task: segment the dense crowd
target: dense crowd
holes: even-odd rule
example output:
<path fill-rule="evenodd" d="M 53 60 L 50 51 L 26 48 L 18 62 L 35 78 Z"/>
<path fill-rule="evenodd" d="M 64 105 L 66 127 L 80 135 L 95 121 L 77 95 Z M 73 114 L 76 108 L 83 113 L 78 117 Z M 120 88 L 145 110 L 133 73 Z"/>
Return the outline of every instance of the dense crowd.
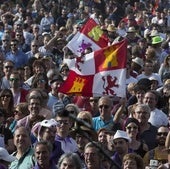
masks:
<path fill-rule="evenodd" d="M 0 169 L 84 169 L 132 169 L 138 169 L 151 168 L 166 169 L 170 168 L 170 134 L 169 130 L 170 124 L 169 118 L 170 114 L 170 0 L 164 0 L 76 0 L 8 0 L 0 2 Z M 77 57 L 66 45 L 83 26 L 89 18 L 93 18 L 98 23 L 100 28 L 108 39 L 108 46 L 126 39 L 127 43 L 126 90 L 126 98 L 114 96 L 87 97 L 60 93 L 58 89 L 62 85 L 69 75 L 69 65 L 63 61 L 67 58 L 73 59 Z M 82 52 L 82 56 L 92 52 L 92 48 L 87 46 Z"/>

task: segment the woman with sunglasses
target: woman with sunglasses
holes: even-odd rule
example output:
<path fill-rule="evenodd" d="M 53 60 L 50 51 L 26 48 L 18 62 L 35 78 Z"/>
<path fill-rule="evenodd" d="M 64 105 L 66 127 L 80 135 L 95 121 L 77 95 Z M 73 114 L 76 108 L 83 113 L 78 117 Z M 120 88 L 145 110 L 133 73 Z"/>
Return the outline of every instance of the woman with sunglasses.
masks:
<path fill-rule="evenodd" d="M 128 118 L 125 123 L 125 130 L 130 138 L 131 138 L 131 141 L 129 145 L 130 147 L 134 152 L 142 157 L 143 157 L 148 150 L 148 148 L 146 144 L 142 142 L 143 141 L 138 138 L 140 136 L 138 135 L 140 130 L 139 128 L 139 124 L 138 120 L 137 120 L 134 118 Z"/>
<path fill-rule="evenodd" d="M 5 110 L 5 120 L 6 120 L 11 117 L 13 117 L 13 113 L 14 103 L 13 95 L 10 89 L 4 89 L 0 91 L 0 107 Z"/>

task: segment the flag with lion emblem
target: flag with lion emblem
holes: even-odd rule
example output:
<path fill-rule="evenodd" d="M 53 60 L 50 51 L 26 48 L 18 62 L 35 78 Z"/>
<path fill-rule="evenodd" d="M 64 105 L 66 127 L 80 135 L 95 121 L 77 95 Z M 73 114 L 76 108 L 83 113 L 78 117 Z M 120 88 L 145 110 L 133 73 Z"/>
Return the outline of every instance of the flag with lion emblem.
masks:
<path fill-rule="evenodd" d="M 127 44 L 126 40 L 124 40 L 120 42 L 111 46 L 104 48 L 74 59 L 65 59 L 64 63 L 67 63 L 70 69 L 70 72 L 65 82 L 61 86 L 59 90 L 61 92 L 69 95 L 70 94 L 80 95 L 89 97 L 94 96 L 111 95 L 111 96 L 115 95 L 121 97 L 125 97 L 126 89 L 126 66 Z"/>
<path fill-rule="evenodd" d="M 86 48 L 91 47 L 93 51 L 98 50 L 107 46 L 108 46 L 108 38 L 101 28 L 100 29 L 100 25 L 96 23 L 96 21 L 94 19 L 90 18 L 76 34 L 68 43 L 66 46 L 76 55 L 79 56 L 81 56 L 85 49 L 88 49 Z"/>

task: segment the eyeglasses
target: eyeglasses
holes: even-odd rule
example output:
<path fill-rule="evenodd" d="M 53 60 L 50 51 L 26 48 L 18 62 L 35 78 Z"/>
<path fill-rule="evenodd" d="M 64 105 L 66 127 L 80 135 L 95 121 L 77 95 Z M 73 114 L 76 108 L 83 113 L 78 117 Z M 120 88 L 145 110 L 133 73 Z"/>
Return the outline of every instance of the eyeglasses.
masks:
<path fill-rule="evenodd" d="M 10 68 L 11 69 L 14 67 L 12 66 L 5 66 L 6 69 Z"/>
<path fill-rule="evenodd" d="M 20 37 L 23 36 L 19 34 L 15 35 Z"/>
<path fill-rule="evenodd" d="M 165 136 L 165 137 L 169 134 L 166 132 L 158 132 L 157 135 L 160 136 Z"/>
<path fill-rule="evenodd" d="M 17 46 L 17 44 L 11 44 L 11 46 Z"/>
<path fill-rule="evenodd" d="M 57 120 L 56 123 L 57 121 L 57 126 L 59 126 L 63 124 L 66 125 L 68 125 L 70 123 L 66 120 Z"/>
<path fill-rule="evenodd" d="M 90 99 L 89 102 L 93 102 L 97 103 L 99 101 L 95 99 Z"/>
<path fill-rule="evenodd" d="M 139 128 L 136 126 L 129 126 L 127 127 L 126 128 L 126 129 L 131 130 L 132 128 L 136 130 L 137 129 Z"/>
<path fill-rule="evenodd" d="M 19 79 L 17 78 L 11 78 L 8 80 L 13 81 L 19 81 Z"/>
<path fill-rule="evenodd" d="M 4 98 L 5 97 L 10 98 L 11 96 L 12 95 L 5 94 L 1 96 L 0 97 Z"/>
<path fill-rule="evenodd" d="M 99 108 L 102 109 L 102 108 L 107 109 L 111 106 L 108 105 L 100 105 Z"/>

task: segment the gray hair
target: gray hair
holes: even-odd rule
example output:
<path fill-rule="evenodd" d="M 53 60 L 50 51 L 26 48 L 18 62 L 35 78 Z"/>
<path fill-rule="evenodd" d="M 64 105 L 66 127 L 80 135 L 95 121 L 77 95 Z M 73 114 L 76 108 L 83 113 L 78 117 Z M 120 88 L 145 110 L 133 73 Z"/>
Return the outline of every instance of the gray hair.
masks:
<path fill-rule="evenodd" d="M 66 153 L 62 155 L 59 160 L 57 166 L 58 169 L 62 168 L 61 167 L 62 162 L 66 159 L 68 159 L 72 160 L 72 161 L 74 164 L 76 168 L 77 169 L 82 169 L 83 167 L 82 168 L 82 163 L 80 157 L 75 153 Z"/>
<path fill-rule="evenodd" d="M 135 109 L 135 113 L 136 111 L 136 109 L 140 108 L 148 113 L 152 112 L 151 111 L 150 107 L 148 105 L 144 104 L 138 104 Z"/>

